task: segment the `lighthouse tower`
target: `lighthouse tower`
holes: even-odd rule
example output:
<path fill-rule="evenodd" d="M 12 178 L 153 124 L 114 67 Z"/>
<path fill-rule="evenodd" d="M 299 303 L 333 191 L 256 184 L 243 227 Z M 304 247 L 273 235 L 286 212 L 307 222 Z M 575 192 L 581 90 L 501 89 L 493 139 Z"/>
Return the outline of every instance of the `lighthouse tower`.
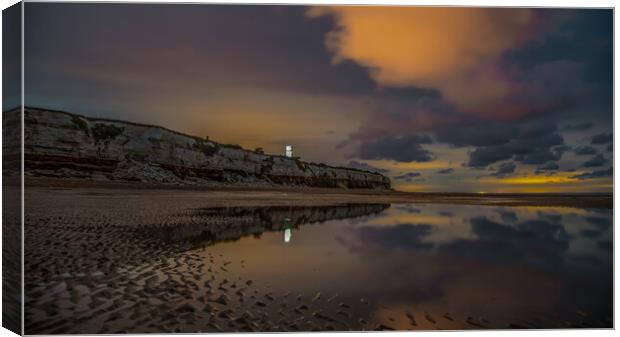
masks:
<path fill-rule="evenodd" d="M 294 152 L 293 147 L 292 145 L 286 145 L 285 148 L 285 156 L 291 158 L 294 156 Z"/>

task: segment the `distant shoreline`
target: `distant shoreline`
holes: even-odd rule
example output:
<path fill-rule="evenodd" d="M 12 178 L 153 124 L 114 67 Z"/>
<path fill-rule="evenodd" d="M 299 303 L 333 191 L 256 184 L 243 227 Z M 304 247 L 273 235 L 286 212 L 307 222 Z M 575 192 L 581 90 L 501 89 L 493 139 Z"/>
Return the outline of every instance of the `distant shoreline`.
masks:
<path fill-rule="evenodd" d="M 83 179 L 32 177 L 25 177 L 26 193 L 29 188 L 80 189 L 111 191 L 122 191 L 129 193 L 150 193 L 157 190 L 163 193 L 198 194 L 208 203 L 217 202 L 219 197 L 225 198 L 236 206 L 281 204 L 312 205 L 346 203 L 421 203 L 444 204 L 480 205 L 519 207 L 556 207 L 613 209 L 613 194 L 581 193 L 487 193 L 483 194 L 467 193 L 407 192 L 392 190 L 380 190 L 296 187 L 265 187 L 213 185 L 209 186 L 201 186 L 111 181 L 98 181 Z M 10 186 L 13 179 L 5 177 L 5 184 Z"/>

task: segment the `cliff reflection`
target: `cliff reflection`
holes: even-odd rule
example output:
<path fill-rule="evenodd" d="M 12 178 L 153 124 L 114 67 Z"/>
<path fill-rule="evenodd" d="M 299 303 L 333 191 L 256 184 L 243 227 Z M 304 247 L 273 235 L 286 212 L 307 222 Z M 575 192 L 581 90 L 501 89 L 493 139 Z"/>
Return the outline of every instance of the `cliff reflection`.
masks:
<path fill-rule="evenodd" d="M 243 237 L 250 236 L 259 237 L 265 232 L 284 231 L 284 242 L 290 242 L 292 235 L 292 230 L 304 225 L 318 224 L 331 220 L 339 220 L 357 218 L 365 216 L 375 216 L 389 208 L 390 204 L 340 204 L 327 206 L 276 206 L 254 207 L 216 207 L 192 209 L 178 215 L 180 223 L 169 225 L 154 225 L 146 226 L 140 231 L 140 235 L 164 244 L 180 245 L 188 249 L 207 246 L 220 242 L 235 241 Z"/>

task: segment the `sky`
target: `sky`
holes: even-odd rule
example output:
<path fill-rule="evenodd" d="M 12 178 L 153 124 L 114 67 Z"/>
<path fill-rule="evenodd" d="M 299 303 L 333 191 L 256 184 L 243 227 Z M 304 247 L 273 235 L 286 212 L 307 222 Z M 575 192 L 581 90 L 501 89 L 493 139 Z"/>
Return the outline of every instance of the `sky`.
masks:
<path fill-rule="evenodd" d="M 25 105 L 163 126 L 223 143 L 238 144 L 248 149 L 263 148 L 267 153 L 282 154 L 285 144 L 292 144 L 302 160 L 374 170 L 391 178 L 394 189 L 409 191 L 452 192 L 611 192 L 613 187 L 613 11 L 604 9 L 571 9 L 395 7 L 323 7 L 250 5 L 67 3 L 25 3 Z"/>

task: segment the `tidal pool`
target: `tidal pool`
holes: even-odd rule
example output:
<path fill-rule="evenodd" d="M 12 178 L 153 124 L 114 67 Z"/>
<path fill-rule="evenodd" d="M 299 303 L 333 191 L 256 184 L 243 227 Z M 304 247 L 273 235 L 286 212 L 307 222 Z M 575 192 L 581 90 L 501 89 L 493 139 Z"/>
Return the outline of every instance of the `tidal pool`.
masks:
<path fill-rule="evenodd" d="M 312 220 L 312 211 L 305 207 L 245 209 L 255 213 L 255 224 L 265 230 L 230 241 L 213 237 L 207 246 L 198 249 L 204 257 L 221 254 L 231 261 L 244 261 L 227 266 L 227 278 L 250 279 L 276 297 L 289 297 L 291 303 L 309 303 L 310 311 L 334 319 L 333 328 L 374 329 L 418 329 L 533 328 L 611 327 L 613 282 L 612 269 L 612 210 L 588 210 L 563 208 L 471 206 L 467 205 L 394 205 L 334 205 L 333 210 L 348 208 L 352 217 L 332 219 L 327 216 Z M 202 210 L 202 216 L 208 216 L 208 210 Z M 279 304 L 273 304 L 273 311 L 277 311 Z M 322 210 L 329 213 L 329 206 Z"/>

